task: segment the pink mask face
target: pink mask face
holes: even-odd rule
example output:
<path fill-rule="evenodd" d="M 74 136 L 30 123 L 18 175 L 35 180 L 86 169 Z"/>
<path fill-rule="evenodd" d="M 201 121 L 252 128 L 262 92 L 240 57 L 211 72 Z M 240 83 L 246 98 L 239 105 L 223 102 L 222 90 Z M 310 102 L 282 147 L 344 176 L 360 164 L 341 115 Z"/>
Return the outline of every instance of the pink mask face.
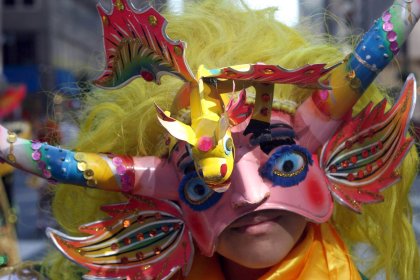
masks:
<path fill-rule="evenodd" d="M 179 201 L 184 213 L 184 217 L 203 255 L 211 256 L 214 252 L 217 238 L 227 226 L 243 215 L 256 211 L 269 209 L 290 211 L 303 216 L 309 220 L 320 223 L 327 221 L 331 216 L 333 205 L 332 199 L 323 172 L 319 167 L 316 155 L 312 154 L 295 139 L 289 115 L 283 113 L 275 112 L 272 117 L 271 130 L 272 140 L 256 143 L 251 140 L 251 133 L 244 137 L 243 132 L 247 124 L 245 123 L 234 128 L 232 134 L 236 150 L 234 169 L 231 178 L 231 186 L 225 193 L 217 193 L 208 188 L 194 172 L 193 168 L 185 175 L 180 171 L 181 182 L 179 188 Z M 182 167 L 182 161 L 178 160 L 188 151 L 182 143 L 175 153 L 173 158 L 177 158 L 177 165 Z"/>

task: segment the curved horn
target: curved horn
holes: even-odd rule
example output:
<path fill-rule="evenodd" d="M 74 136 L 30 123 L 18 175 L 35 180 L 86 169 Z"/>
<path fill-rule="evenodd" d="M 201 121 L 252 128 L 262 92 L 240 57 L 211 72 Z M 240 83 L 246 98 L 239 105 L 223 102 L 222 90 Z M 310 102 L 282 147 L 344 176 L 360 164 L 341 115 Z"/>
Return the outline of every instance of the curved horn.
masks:
<path fill-rule="evenodd" d="M 320 90 L 313 93 L 312 98 L 308 98 L 297 110 L 295 121 L 298 135 L 303 143 L 308 143 L 309 150 L 315 150 L 322 144 L 331 137 L 346 115 L 350 113 L 354 105 L 359 99 L 381 71 L 389 64 L 407 38 L 420 16 L 420 0 L 410 1 L 396 0 L 392 6 L 387 10 L 383 14 L 365 34 L 352 53 L 345 59 L 344 63 L 332 71 L 329 81 L 331 90 Z"/>

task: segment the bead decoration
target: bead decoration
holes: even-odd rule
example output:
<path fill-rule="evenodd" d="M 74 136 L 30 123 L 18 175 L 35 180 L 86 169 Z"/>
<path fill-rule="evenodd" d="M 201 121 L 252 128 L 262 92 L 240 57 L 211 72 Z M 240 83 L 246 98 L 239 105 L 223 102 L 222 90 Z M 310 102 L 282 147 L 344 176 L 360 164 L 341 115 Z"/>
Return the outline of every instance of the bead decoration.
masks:
<path fill-rule="evenodd" d="M 340 168 L 344 169 L 349 168 L 354 168 L 355 165 L 357 165 L 358 161 L 362 159 L 363 160 L 369 157 L 374 155 L 384 147 L 382 141 L 378 141 L 377 143 L 369 147 L 367 147 L 363 150 L 357 155 L 352 155 L 340 162 Z M 369 163 L 364 169 L 360 169 L 354 173 L 350 173 L 346 176 L 348 181 L 353 181 L 357 179 L 362 179 L 370 175 L 373 171 L 378 169 L 384 164 L 381 158 L 376 163 L 376 168 L 374 169 L 373 165 Z M 361 139 L 363 139 L 374 136 L 374 131 L 370 130 L 367 134 L 359 137 L 359 138 L 353 141 L 357 142 L 362 143 Z M 335 173 L 339 170 L 336 165 L 332 165 L 328 168 L 330 173 Z M 350 140 L 346 140 L 345 145 L 346 149 L 351 149 L 353 142 Z"/>
<path fill-rule="evenodd" d="M 136 239 L 139 241 L 145 240 L 144 239 L 144 234 L 143 233 L 139 233 L 136 235 Z"/>
<path fill-rule="evenodd" d="M 7 156 L 7 160 L 12 163 L 16 163 L 16 157 L 13 152 L 14 152 L 14 149 L 13 144 L 17 141 L 17 137 L 16 133 L 9 131 L 8 132 L 7 141 L 10 145 L 9 152 Z"/>
<path fill-rule="evenodd" d="M 115 251 L 119 249 L 119 247 L 117 243 L 113 243 L 112 245 L 111 243 L 111 250 Z"/>
<path fill-rule="evenodd" d="M 149 233 L 149 236 L 152 237 L 156 236 L 157 234 L 157 230 L 156 229 L 152 229 Z"/>
<path fill-rule="evenodd" d="M 131 223 L 129 219 L 125 219 L 124 221 L 123 219 L 123 226 L 124 228 L 128 228 L 131 224 Z"/>
<path fill-rule="evenodd" d="M 144 254 L 141 252 L 137 252 L 136 254 L 136 258 L 139 260 L 143 260 L 144 258 Z"/>
<path fill-rule="evenodd" d="M 264 74 L 270 75 L 274 73 L 275 72 L 271 69 L 268 68 L 264 69 L 263 73 L 264 71 Z"/>
<path fill-rule="evenodd" d="M 156 247 L 155 249 L 154 247 L 154 251 L 155 255 L 159 255 L 161 253 L 162 249 L 160 247 Z"/>
<path fill-rule="evenodd" d="M 337 167 L 335 165 L 331 165 L 329 169 L 331 173 L 336 173 L 337 171 Z"/>

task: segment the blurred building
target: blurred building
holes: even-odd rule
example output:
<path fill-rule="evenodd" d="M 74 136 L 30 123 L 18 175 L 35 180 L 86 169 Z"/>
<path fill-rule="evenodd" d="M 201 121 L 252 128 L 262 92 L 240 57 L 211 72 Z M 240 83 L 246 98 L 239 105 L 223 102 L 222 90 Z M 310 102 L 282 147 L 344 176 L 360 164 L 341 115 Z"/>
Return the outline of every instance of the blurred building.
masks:
<path fill-rule="evenodd" d="M 7 79 L 10 83 L 25 83 L 30 93 L 36 93 L 36 95 L 29 95 L 31 111 L 41 114 L 45 113 L 46 95 L 39 92 L 49 92 L 62 88 L 69 88 L 81 77 L 87 73 L 93 73 L 95 69 L 100 69 L 101 63 L 97 58 L 102 51 L 101 23 L 96 11 L 96 0 L 62 0 L 58 1 L 40 0 L 1 0 L 3 6 L 1 10 L 4 72 Z"/>

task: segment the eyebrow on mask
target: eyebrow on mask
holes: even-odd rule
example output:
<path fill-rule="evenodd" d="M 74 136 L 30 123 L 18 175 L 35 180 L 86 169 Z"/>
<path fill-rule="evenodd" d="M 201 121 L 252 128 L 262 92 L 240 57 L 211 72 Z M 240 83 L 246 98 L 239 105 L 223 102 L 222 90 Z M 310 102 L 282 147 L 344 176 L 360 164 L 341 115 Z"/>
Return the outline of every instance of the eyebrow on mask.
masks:
<path fill-rule="evenodd" d="M 295 133 L 292 126 L 289 125 L 284 123 L 273 123 L 275 124 L 270 124 L 271 137 L 274 139 L 276 138 L 285 137 L 295 138 Z"/>
<path fill-rule="evenodd" d="M 290 125 L 283 123 L 275 123 L 270 125 L 270 134 L 261 135 L 257 138 L 255 144 L 259 145 L 261 150 L 265 153 L 268 154 L 274 149 L 280 146 L 288 145 L 292 145 L 296 144 L 295 139 L 295 133 L 293 129 Z"/>

